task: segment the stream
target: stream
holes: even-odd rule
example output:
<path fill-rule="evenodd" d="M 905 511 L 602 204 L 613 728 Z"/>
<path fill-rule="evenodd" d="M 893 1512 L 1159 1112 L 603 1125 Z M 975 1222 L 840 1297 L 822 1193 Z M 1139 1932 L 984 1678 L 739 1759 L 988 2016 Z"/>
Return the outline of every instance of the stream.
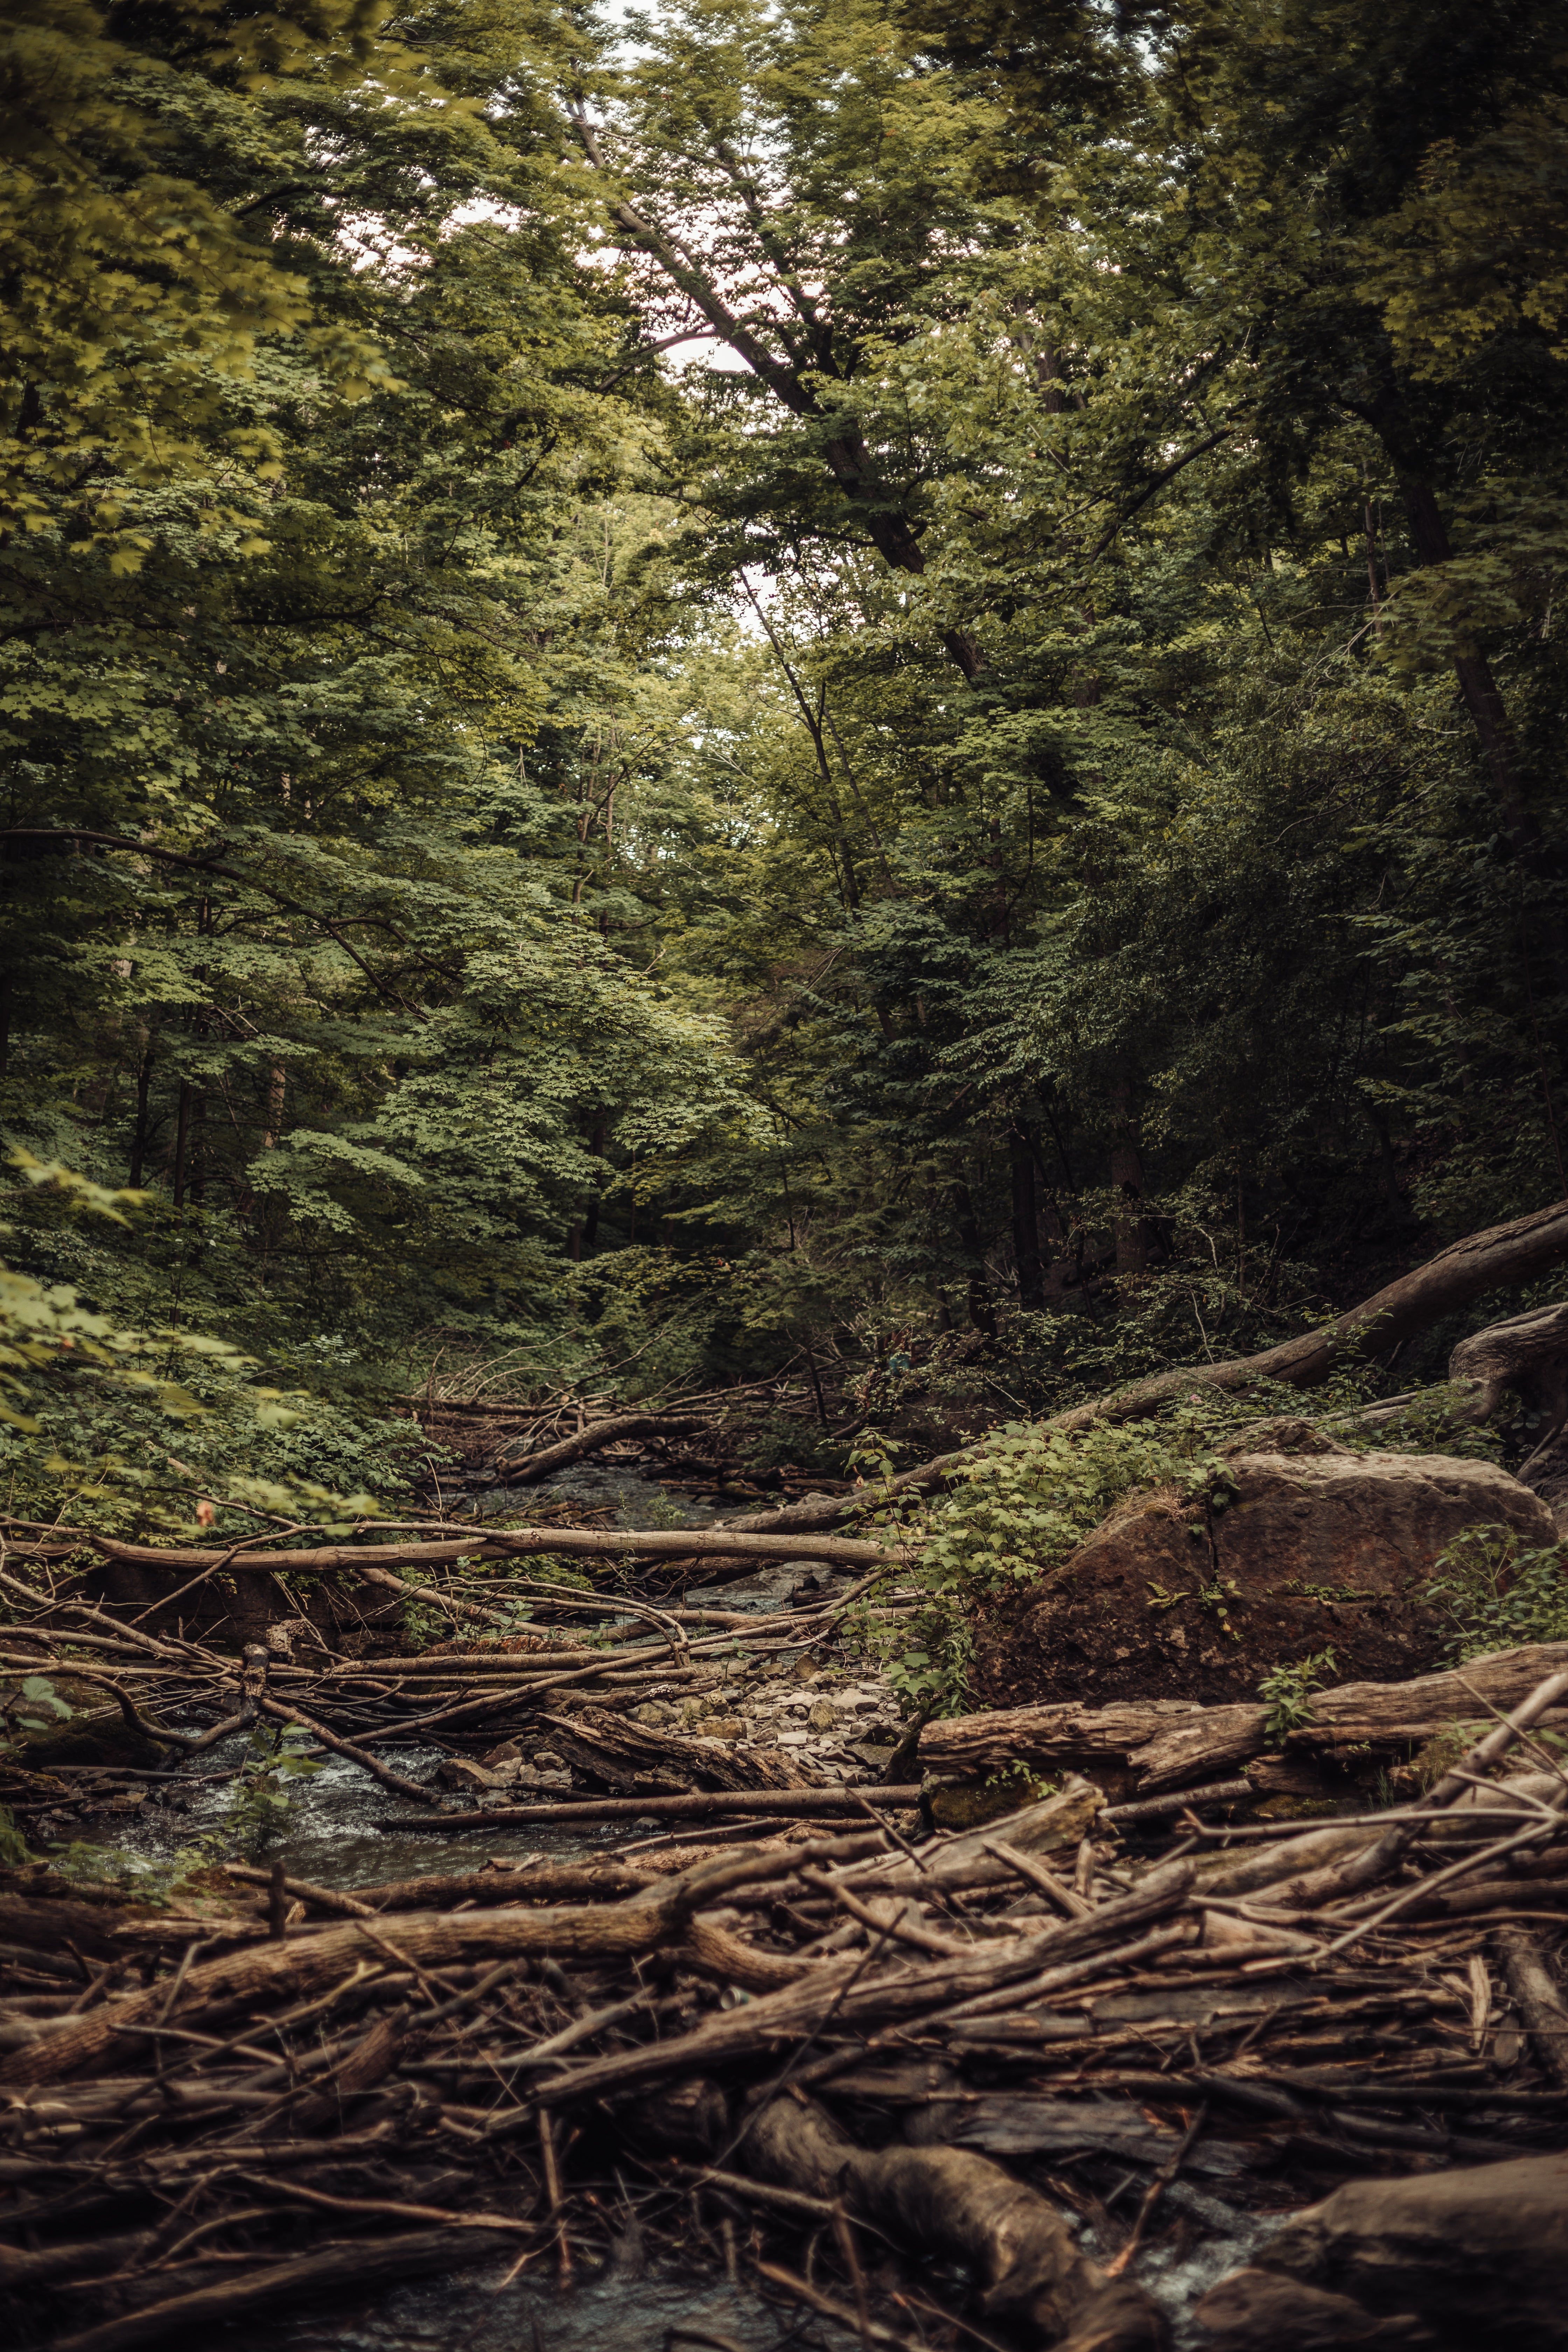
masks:
<path fill-rule="evenodd" d="M 488 2262 L 470 2271 L 378 2288 L 360 2303 L 338 2294 L 320 2307 L 225 2326 L 221 2340 L 241 2352 L 674 2352 L 682 2343 L 706 2345 L 711 2352 L 849 2352 L 858 2336 L 806 2311 L 766 2302 L 737 2282 L 645 2263 L 635 2224 L 617 2239 L 627 2208 L 607 2214 L 606 2257 L 564 2293 L 549 2277 L 512 2276 L 509 2260 Z M 530 1857 L 599 1857 L 660 1833 L 657 1819 L 602 1825 L 505 1827 L 459 1832 L 378 1831 L 378 1820 L 407 1811 L 406 1801 L 377 1786 L 348 1761 L 331 1757 L 293 1781 L 288 1823 L 255 1859 L 282 1858 L 289 1875 L 342 1891 L 400 1877 L 477 1871 L 489 1859 L 518 1864 Z M 1237 2210 L 1181 2180 L 1167 2192 L 1170 2205 L 1192 2217 L 1179 2254 L 1156 2245 L 1138 2258 L 1134 2273 L 1171 2315 L 1178 2346 L 1190 2340 L 1184 2316 L 1211 2284 L 1244 2262 L 1277 2224 Z M 114 1833 L 118 1850 L 150 1865 L 169 1864 L 198 1840 L 221 1833 L 237 1796 L 234 1780 L 219 1779 L 153 1795 Z M 649 1482 L 632 1466 L 575 1464 L 531 1489 L 494 1489 L 476 1499 L 480 1516 L 517 1507 L 519 1496 L 544 1491 L 614 1510 L 616 1525 L 647 1525 Z M 766 1612 L 781 1608 L 814 1562 L 795 1559 L 692 1594 L 705 1607 Z M 719 1499 L 662 1496 L 659 1517 L 665 1524 L 710 1524 L 725 1507 Z M 414 1777 L 429 1768 L 432 1749 L 413 1743 L 377 1749 L 390 1765 Z M 238 1738 L 212 1752 L 214 1774 L 234 1771 L 246 1752 Z M 1079 2241 L 1092 2256 L 1093 2232 Z"/>

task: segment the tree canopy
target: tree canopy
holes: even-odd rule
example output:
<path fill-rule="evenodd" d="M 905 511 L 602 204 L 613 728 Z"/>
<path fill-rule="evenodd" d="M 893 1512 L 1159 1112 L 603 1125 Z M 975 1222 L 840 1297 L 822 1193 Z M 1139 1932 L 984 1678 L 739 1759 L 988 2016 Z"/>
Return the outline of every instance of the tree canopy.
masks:
<path fill-rule="evenodd" d="M 1568 47 L 1550 9 L 1199 0 L 1120 8 L 899 0 L 683 0 L 622 19 L 567 0 L 16 1 L 0 29 L 0 1107 L 17 1152 L 9 1260 L 120 1325 L 219 1337 L 210 1377 L 320 1400 L 292 1466 L 342 1484 L 349 1424 L 416 1385 L 439 1349 L 651 1394 L 805 1362 L 859 1422 L 947 1423 L 1068 1403 L 1105 1381 L 1268 1344 L 1347 1304 L 1443 1241 L 1565 1192 L 1562 577 L 1568 536 Z M 64 1448 L 126 1454 L 124 1402 Z"/>

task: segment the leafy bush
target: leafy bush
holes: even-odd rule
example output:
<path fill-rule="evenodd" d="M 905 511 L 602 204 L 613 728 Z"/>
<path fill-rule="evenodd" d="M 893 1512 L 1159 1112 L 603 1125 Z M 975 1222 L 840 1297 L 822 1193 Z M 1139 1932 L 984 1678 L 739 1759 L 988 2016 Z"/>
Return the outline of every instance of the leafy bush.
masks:
<path fill-rule="evenodd" d="M 1221 1507 L 1232 1487 L 1226 1465 L 1212 1448 L 1210 1425 L 1187 1409 L 1187 1416 L 1129 1426 L 1104 1424 L 1077 1435 L 1026 1423 L 1010 1423 L 984 1442 L 963 1468 L 959 1485 L 929 1513 L 922 1570 L 941 1588 L 955 1588 L 973 1600 L 1029 1580 L 1063 1562 L 1124 1497 L 1136 1490 L 1173 1485 L 1194 1501 L 1211 1498 Z"/>
<path fill-rule="evenodd" d="M 385 1496 L 402 1489 L 411 1426 L 379 1416 L 369 1407 L 267 1384 L 258 1363 L 226 1339 L 181 1325 L 140 1325 L 110 1295 L 86 1301 L 71 1284 L 45 1281 L 14 1265 L 0 1265 L 0 1465 L 13 1514 L 106 1530 L 185 1531 L 195 1519 L 237 1536 L 273 1514 L 331 1526 L 378 1507 L 364 1487 L 367 1469 Z M 142 1194 L 104 1189 L 68 1169 L 16 1149 L 10 1155 L 26 1187 L 62 1221 L 93 1218 L 127 1228 L 141 1211 Z"/>
<path fill-rule="evenodd" d="M 1430 1597 L 1446 1613 L 1453 1629 L 1447 1650 L 1457 1663 L 1518 1645 L 1568 1640 L 1568 1543 L 1524 1550 L 1513 1530 L 1481 1524 L 1462 1530 L 1438 1556 L 1429 1589 Z"/>
<path fill-rule="evenodd" d="M 1323 1686 L 1324 1677 L 1336 1670 L 1336 1654 L 1331 1646 L 1297 1662 L 1283 1662 L 1274 1667 L 1258 1686 L 1258 1693 L 1268 1709 L 1265 1725 L 1265 1737 L 1270 1745 L 1281 1745 L 1289 1733 L 1301 1727 L 1311 1720 L 1311 1692 Z"/>
<path fill-rule="evenodd" d="M 951 1716 L 963 1711 L 973 1650 L 973 1615 L 984 1601 L 1029 1581 L 1064 1561 L 1125 1496 L 1137 1490 L 1173 1485 L 1211 1511 L 1225 1508 L 1234 1489 L 1227 1466 L 1213 1447 L 1217 1426 L 1246 1417 L 1235 1400 L 1212 1396 L 1192 1399 L 1158 1422 L 1100 1426 L 1074 1434 L 1027 1423 L 1011 1423 L 973 1449 L 951 1492 L 931 1504 L 916 1504 L 889 1487 L 892 1455 L 884 1439 L 867 1432 L 849 1457 L 867 1480 L 861 1520 L 887 1539 L 918 1538 L 921 1555 L 909 1580 L 922 1591 L 921 1605 L 912 1620 L 861 1619 L 858 1638 L 886 1663 L 890 1679 L 908 1712 Z"/>

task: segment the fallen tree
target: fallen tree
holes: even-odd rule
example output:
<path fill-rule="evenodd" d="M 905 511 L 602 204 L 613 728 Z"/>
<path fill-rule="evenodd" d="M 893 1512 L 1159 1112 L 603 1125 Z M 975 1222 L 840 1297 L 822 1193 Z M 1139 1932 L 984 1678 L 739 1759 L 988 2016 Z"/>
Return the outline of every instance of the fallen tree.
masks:
<path fill-rule="evenodd" d="M 514 1459 L 503 1457 L 503 1478 L 506 1485 L 530 1483 L 617 1442 L 643 1435 L 666 1435 L 688 1433 L 702 1425 L 700 1418 L 690 1414 L 632 1413 L 608 1416 L 551 1445 Z"/>
<path fill-rule="evenodd" d="M 1042 1422 L 1041 1427 L 1079 1433 L 1100 1422 L 1135 1419 L 1194 1389 L 1233 1391 L 1260 1381 L 1310 1388 L 1347 1363 L 1388 1351 L 1479 1297 L 1532 1280 L 1568 1255 L 1568 1198 L 1535 1213 L 1464 1238 L 1336 1319 L 1250 1357 L 1184 1366 L 1154 1375 Z M 805 1501 L 727 1521 L 726 1535 L 802 1532 L 828 1527 L 867 1504 L 862 1495 Z M 973 1455 L 967 1447 L 939 1456 L 894 1476 L 876 1496 L 937 1493 Z M 1552 1326 L 1549 1344 L 1560 1354 L 1563 1346 L 1559 1327 Z"/>
<path fill-rule="evenodd" d="M 461 1559 L 499 1560 L 544 1556 L 679 1559 L 714 1557 L 764 1563 L 798 1557 L 851 1567 L 894 1569 L 902 1564 L 900 1554 L 874 1543 L 846 1537 L 816 1536 L 802 1542 L 763 1535 L 732 1536 L 728 1528 L 654 1529 L 545 1528 L 499 1530 L 477 1527 L 472 1534 L 419 1536 L 391 1544 L 346 1544 L 279 1551 L 215 1547 L 161 1547 L 133 1544 L 92 1532 L 79 1538 L 110 1559 L 131 1564 L 191 1572 L 211 1570 L 237 1574 L 330 1574 L 360 1570 L 439 1566 Z"/>
<path fill-rule="evenodd" d="M 1464 1669 L 1426 1675 L 1405 1684 L 1350 1684 L 1313 1693 L 1304 1718 L 1278 1740 L 1271 1739 L 1269 1710 L 1260 1703 L 1212 1706 L 1180 1700 L 1130 1702 L 1094 1707 L 1073 1702 L 1000 1710 L 928 1723 L 921 1734 L 920 1759 L 928 1770 L 980 1776 L 1015 1765 L 1125 1767 L 1140 1795 L 1183 1788 L 1263 1757 L 1275 1746 L 1281 1756 L 1324 1758 L 1357 1751 L 1377 1758 L 1415 1748 L 1447 1727 L 1516 1704 L 1542 1677 L 1568 1669 L 1568 1643 L 1522 1646 L 1470 1662 Z"/>

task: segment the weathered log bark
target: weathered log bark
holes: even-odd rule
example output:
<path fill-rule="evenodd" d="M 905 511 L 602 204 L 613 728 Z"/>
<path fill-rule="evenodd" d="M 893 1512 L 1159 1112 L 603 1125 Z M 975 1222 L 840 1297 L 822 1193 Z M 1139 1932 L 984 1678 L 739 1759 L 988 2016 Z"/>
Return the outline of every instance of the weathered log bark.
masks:
<path fill-rule="evenodd" d="M 632 1413 L 605 1418 L 552 1445 L 515 1460 L 500 1458 L 505 1485 L 529 1483 L 620 1440 L 640 1435 L 687 1432 L 701 1425 L 699 1416 L 653 1413 Z"/>
<path fill-rule="evenodd" d="M 548 1864 L 520 1871 L 483 1868 L 460 1874 L 419 1877 L 358 1887 L 352 1898 L 292 1879 L 284 1882 L 290 1897 L 321 1904 L 342 1916 L 369 1916 L 418 1909 L 447 1910 L 459 1906 L 489 1907 L 542 1901 L 614 1899 L 635 1895 L 663 1870 L 614 1864 Z M 229 1864 L 223 1866 L 226 1875 L 265 1885 L 268 1874 Z"/>
<path fill-rule="evenodd" d="M 1451 1381 L 1470 1386 L 1475 1393 L 1471 1417 L 1481 1423 L 1492 1417 L 1509 1389 L 1519 1391 L 1548 1419 L 1553 1433 L 1568 1420 L 1568 1303 L 1557 1302 L 1493 1324 L 1460 1341 L 1449 1355 L 1448 1374 Z"/>
<path fill-rule="evenodd" d="M 516 2246 L 503 2222 L 487 2234 L 478 2216 L 473 2230 L 447 2228 L 378 2242 L 355 2241 L 276 2263 L 56 2340 L 55 2352 L 132 2352 L 191 2331 L 198 2334 L 223 2322 L 345 2287 L 361 2288 L 384 2281 L 458 2268 Z"/>
<path fill-rule="evenodd" d="M 1213 1776 L 1219 1768 L 1265 1752 L 1267 1711 L 1262 1706 L 1203 1706 L 1186 1701 L 1152 1701 L 1094 1708 L 1073 1703 L 1005 1710 L 931 1723 L 921 1733 L 920 1759 L 928 1769 L 971 1774 L 1004 1768 L 1013 1761 L 1050 1764 L 1114 1759 L 1137 1770 L 1140 1789 L 1152 1792 Z M 1313 1750 L 1370 1744 L 1385 1747 L 1417 1745 L 1451 1723 L 1482 1717 L 1488 1704 L 1503 1711 L 1517 1705 L 1545 1677 L 1568 1668 L 1568 1643 L 1524 1646 L 1470 1662 L 1463 1670 L 1428 1675 L 1402 1685 L 1352 1684 L 1313 1695 L 1310 1720 L 1288 1737 L 1289 1747 Z"/>
<path fill-rule="evenodd" d="M 1425 1737 L 1454 1721 L 1483 1718 L 1488 1704 L 1505 1711 L 1519 1704 L 1544 1677 L 1568 1670 L 1568 1642 L 1520 1646 L 1470 1661 L 1461 1669 L 1426 1675 L 1404 1684 L 1351 1684 L 1313 1695 L 1311 1718 L 1290 1740 L 1300 1745 L 1339 1744 L 1364 1738 L 1389 1740 Z"/>
<path fill-rule="evenodd" d="M 879 1832 L 862 1836 L 743 1856 L 728 1854 L 612 1905 L 428 1916 L 388 1915 L 233 1953 L 191 1968 L 181 1989 L 180 2021 L 287 1993 L 307 1999 L 370 1959 L 437 1968 L 454 1961 L 547 1955 L 558 1961 L 647 1950 L 677 1938 L 696 1910 L 718 1902 L 731 1885 L 789 1875 L 813 1858 L 843 1861 L 881 1849 Z M 0 2063 L 0 2081 L 15 2084 L 59 2081 L 84 2068 L 102 2067 L 110 2050 L 146 2022 L 163 2023 L 169 1989 L 159 1986 L 108 2003 Z"/>
<path fill-rule="evenodd" d="M 1045 2346 L 1096 2347 L 1096 2352 L 1162 2352 L 1169 2340 L 1165 2321 L 1142 2289 L 1127 2280 L 1113 2281 L 1080 2253 L 1064 2220 L 1046 2199 L 985 2158 L 963 2150 L 893 2147 L 875 2153 L 856 2147 L 820 2108 L 807 2103 L 774 2098 L 753 2118 L 742 2147 L 749 2167 L 765 2179 L 823 2200 L 837 2199 L 922 2251 L 957 2258 L 983 2283 L 983 2313 L 1015 2324 Z"/>
<path fill-rule="evenodd" d="M 1495 1940 L 1510 1987 L 1543 2069 L 1558 2083 L 1568 2088 L 1568 2011 L 1543 1962 L 1538 1942 L 1521 1928 L 1500 1930 Z M 1540 1891 L 1532 1885 L 1529 1892 L 1532 1901 Z"/>
<path fill-rule="evenodd" d="M 395 2070 L 418 2034 L 410 2010 L 403 2007 L 375 2021 L 333 2070 L 328 2088 L 314 2090 L 296 2100 L 287 2113 L 291 2132 L 310 2132 L 342 2117 L 344 2103 L 377 2086 Z"/>
<path fill-rule="evenodd" d="M 1261 1706 L 1205 1708 L 1194 1701 L 1149 1701 L 1092 1707 L 1074 1702 L 1013 1709 L 932 1722 L 921 1734 L 920 1756 L 922 1766 L 933 1771 L 975 1774 L 1004 1769 L 1012 1762 L 1042 1763 L 1114 1761 L 1135 1766 L 1151 1790 L 1214 1773 L 1218 1764 L 1243 1759 L 1263 1749 L 1266 1710 Z"/>
<path fill-rule="evenodd" d="M 1568 1255 L 1567 1198 L 1538 1212 L 1468 1236 L 1388 1286 L 1334 1321 L 1249 1358 L 1178 1368 L 1051 1418 L 1040 1426 L 1076 1433 L 1104 1420 L 1121 1421 L 1148 1413 L 1176 1396 L 1204 1388 L 1231 1391 L 1262 1379 L 1303 1387 L 1317 1384 L 1340 1365 L 1369 1353 L 1383 1353 L 1477 1297 L 1531 1280 Z M 870 1496 L 852 1496 L 801 1503 L 730 1521 L 726 1534 L 805 1531 L 830 1526 Z M 899 1474 L 890 1483 L 893 1492 L 939 1492 L 972 1456 L 965 1448 Z"/>
<path fill-rule="evenodd" d="M 825 1775 L 784 1751 L 728 1746 L 716 1740 L 657 1732 L 594 1708 L 569 1718 L 542 1714 L 538 1718 L 550 1731 L 552 1747 L 574 1765 L 602 1780 L 609 1788 L 641 1794 L 689 1794 L 703 1790 L 809 1790 L 826 1785 Z"/>
<path fill-rule="evenodd" d="M 1568 1536 L 1568 1303 L 1559 1302 L 1502 1321 L 1460 1341 L 1449 1357 L 1449 1381 L 1470 1387 L 1474 1397 L 1468 1418 L 1480 1423 L 1492 1418 L 1509 1391 L 1516 1394 L 1533 1419 L 1534 1447 L 1516 1475 L 1552 1509 L 1559 1536 Z"/>
<path fill-rule="evenodd" d="M 521 1806 L 502 1806 L 470 1812 L 383 1817 L 374 1825 L 383 1831 L 436 1830 L 444 1834 L 456 1830 L 630 1821 L 645 1818 L 675 1821 L 734 1815 L 811 1820 L 843 1813 L 863 1813 L 868 1806 L 892 1809 L 917 1806 L 926 1791 L 919 1782 L 889 1787 L 880 1783 L 807 1789 L 696 1791 L 689 1794 L 575 1799 Z"/>
<path fill-rule="evenodd" d="M 1290 2218 L 1265 2251 L 1268 2270 L 1352 2296 L 1374 2314 L 1411 2314 L 1439 2322 L 1444 2343 L 1505 2344 L 1520 2352 L 1553 2352 L 1563 2342 L 1563 2280 L 1568 2270 L 1568 2156 L 1556 2153 L 1408 2179 L 1358 2181 Z"/>
<path fill-rule="evenodd" d="M 1015 1874 L 1005 1860 L 998 1858 L 997 1840 L 1024 1853 L 1037 1853 L 1068 1843 L 1076 1844 L 1089 1830 L 1103 1805 L 1102 1793 L 1089 1781 L 1069 1775 L 1062 1790 L 998 1822 L 952 1840 L 918 1863 L 908 1853 L 858 1866 L 848 1881 L 858 1894 L 907 1891 L 921 1886 L 957 1890 L 1001 1885 Z"/>
<path fill-rule="evenodd" d="M 136 1546 L 92 1533 L 82 1538 L 110 1559 L 190 1573 L 220 1567 L 226 1574 L 337 1573 L 367 1567 L 434 1566 L 464 1559 L 497 1559 L 553 1553 L 576 1556 L 614 1555 L 679 1558 L 714 1554 L 763 1561 L 800 1557 L 837 1561 L 851 1567 L 896 1569 L 903 1563 L 900 1554 L 856 1538 L 821 1536 L 803 1540 L 731 1534 L 727 1528 L 637 1530 L 554 1528 L 492 1530 L 477 1527 L 472 1537 L 366 1546 L 343 1545 L 293 1551 L 243 1551 L 230 1557 L 221 1549 Z"/>
<path fill-rule="evenodd" d="M 1089 1919 L 1056 1922 L 1041 1933 L 976 1946 L 972 1956 L 867 1974 L 863 1957 L 823 1963 L 808 1979 L 708 2020 L 681 2035 L 594 2063 L 539 2089 L 545 2100 L 568 2093 L 574 2101 L 630 2090 L 663 2077 L 690 2074 L 816 2034 L 830 2015 L 847 2032 L 874 2021 L 879 2029 L 1058 1967 L 1069 1971 L 1090 1954 L 1121 1945 L 1179 1907 L 1194 1882 L 1191 1864 L 1181 1861 L 1152 1874 L 1133 1893 L 1100 1907 Z M 809 1849 L 796 1848 L 797 1860 L 809 1861 Z"/>

